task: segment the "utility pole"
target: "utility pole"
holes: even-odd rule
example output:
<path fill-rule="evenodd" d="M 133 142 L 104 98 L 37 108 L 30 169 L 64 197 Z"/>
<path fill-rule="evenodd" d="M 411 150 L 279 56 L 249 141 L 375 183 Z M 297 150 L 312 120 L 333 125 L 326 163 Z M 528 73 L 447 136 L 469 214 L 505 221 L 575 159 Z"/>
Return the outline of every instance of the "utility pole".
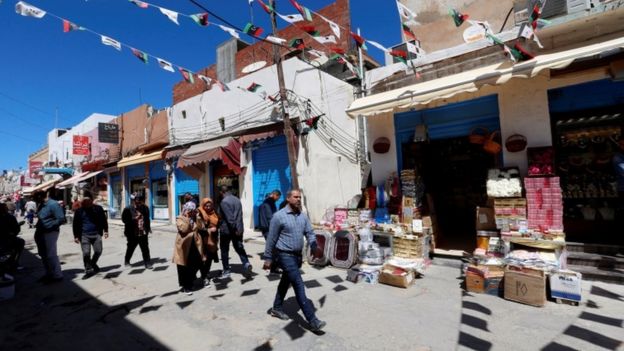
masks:
<path fill-rule="evenodd" d="M 284 132 L 286 139 L 291 176 L 292 189 L 298 189 L 299 187 L 296 164 L 296 153 L 295 146 L 293 143 L 293 131 L 290 122 L 287 106 L 287 97 L 284 79 L 284 75 L 282 65 L 282 58 L 280 54 L 279 45 L 273 44 L 274 61 L 277 68 L 279 87 L 281 111 L 282 112 L 284 127 Z M 271 16 L 272 27 L 273 35 L 276 35 L 277 31 L 276 16 L 276 5 L 275 0 L 270 0 L 270 5 L 273 9 Z"/>

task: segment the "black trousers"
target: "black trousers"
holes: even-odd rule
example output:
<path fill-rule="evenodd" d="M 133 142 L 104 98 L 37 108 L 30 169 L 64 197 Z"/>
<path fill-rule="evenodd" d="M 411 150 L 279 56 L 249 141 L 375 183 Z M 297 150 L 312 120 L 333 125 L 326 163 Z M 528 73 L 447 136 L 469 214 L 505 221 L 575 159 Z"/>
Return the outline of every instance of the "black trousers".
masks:
<path fill-rule="evenodd" d="M 186 265 L 177 265 L 177 269 L 179 286 L 186 289 L 192 289 L 196 276 L 198 270 L 204 270 L 203 269 L 204 263 L 202 261 L 196 246 L 191 244 L 188 255 Z M 202 272 L 203 277 L 203 271 Z"/>
<path fill-rule="evenodd" d="M 127 248 L 125 256 L 125 263 L 129 263 L 137 246 L 140 246 L 144 263 L 147 264 L 150 262 L 150 253 L 148 243 L 148 234 L 140 236 L 132 235 L 134 236 L 127 236 Z"/>

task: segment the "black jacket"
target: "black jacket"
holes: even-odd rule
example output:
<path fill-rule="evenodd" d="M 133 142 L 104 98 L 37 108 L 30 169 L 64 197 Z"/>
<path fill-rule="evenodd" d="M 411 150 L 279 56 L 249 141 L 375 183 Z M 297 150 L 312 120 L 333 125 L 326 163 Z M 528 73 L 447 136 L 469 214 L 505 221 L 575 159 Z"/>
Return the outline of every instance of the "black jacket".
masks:
<path fill-rule="evenodd" d="M 138 233 L 138 227 L 137 222 L 134 220 L 137 209 L 143 216 L 144 222 L 144 230 L 146 234 L 151 233 L 150 218 L 150 213 L 149 208 L 145 205 L 141 205 L 137 208 L 131 205 L 125 208 L 122 213 L 122 221 L 125 225 L 124 230 L 124 236 L 136 236 Z"/>
<path fill-rule="evenodd" d="M 271 219 L 273 215 L 277 210 L 276 203 L 275 205 L 275 200 L 269 197 L 269 198 L 265 199 L 263 203 L 259 206 L 258 211 L 258 229 L 264 232 L 268 232 L 270 224 Z"/>
<path fill-rule="evenodd" d="M 0 214 L 0 247 L 5 248 L 5 249 L 11 246 L 11 243 L 13 243 L 14 239 L 19 233 L 21 228 L 17 221 L 15 217 L 10 214 L 6 213 L 7 214 Z"/>
<path fill-rule="evenodd" d="M 244 226 L 242 216 L 242 205 L 239 199 L 235 196 L 229 193 L 224 197 L 219 206 L 219 215 L 222 220 L 220 229 L 222 234 L 229 234 L 242 235 L 244 231 Z"/>
<path fill-rule="evenodd" d="M 108 232 L 108 224 L 105 212 L 101 206 L 94 204 L 89 208 L 82 207 L 75 211 L 72 229 L 73 229 L 73 234 L 75 238 L 81 239 L 82 235 L 83 223 L 83 213 L 96 225 L 97 231 L 99 235 L 103 235 L 103 232 Z"/>

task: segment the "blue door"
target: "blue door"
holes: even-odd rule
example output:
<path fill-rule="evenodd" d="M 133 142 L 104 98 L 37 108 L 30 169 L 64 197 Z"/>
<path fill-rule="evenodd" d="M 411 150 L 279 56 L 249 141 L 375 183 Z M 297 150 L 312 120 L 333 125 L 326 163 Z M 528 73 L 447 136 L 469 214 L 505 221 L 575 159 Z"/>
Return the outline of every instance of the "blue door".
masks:
<path fill-rule="evenodd" d="M 279 136 L 268 140 L 258 143 L 252 155 L 253 169 L 253 189 L 254 211 L 254 220 L 256 224 L 258 220 L 258 208 L 270 192 L 276 189 L 282 191 L 282 197 L 278 202 L 284 201 L 285 195 L 291 186 L 291 179 L 286 140 L 284 136 Z"/>
<path fill-rule="evenodd" d="M 181 207 L 183 204 L 183 197 L 185 193 L 189 193 L 197 197 L 199 196 L 199 181 L 176 167 L 174 173 L 175 171 L 175 193 L 176 197 L 175 206 L 175 212 L 176 216 L 179 215 Z"/>

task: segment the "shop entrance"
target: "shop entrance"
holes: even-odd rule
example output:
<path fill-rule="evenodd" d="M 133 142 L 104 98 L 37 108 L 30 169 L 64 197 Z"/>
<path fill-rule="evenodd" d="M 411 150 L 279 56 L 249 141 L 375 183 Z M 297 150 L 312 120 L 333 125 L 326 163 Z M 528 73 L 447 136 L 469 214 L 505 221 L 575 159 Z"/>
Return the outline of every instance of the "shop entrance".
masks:
<path fill-rule="evenodd" d="M 496 166 L 496 157 L 485 152 L 480 145 L 471 144 L 466 136 L 445 139 L 433 140 L 427 143 L 411 143 L 403 144 L 403 169 L 414 168 L 421 176 L 425 185 L 426 199 L 423 203 L 425 212 L 435 217 L 437 225 L 435 229 L 436 246 L 443 249 L 463 250 L 469 252 L 473 251 L 475 247 L 475 216 L 477 206 L 483 206 L 487 203 L 486 184 L 488 170 Z"/>

